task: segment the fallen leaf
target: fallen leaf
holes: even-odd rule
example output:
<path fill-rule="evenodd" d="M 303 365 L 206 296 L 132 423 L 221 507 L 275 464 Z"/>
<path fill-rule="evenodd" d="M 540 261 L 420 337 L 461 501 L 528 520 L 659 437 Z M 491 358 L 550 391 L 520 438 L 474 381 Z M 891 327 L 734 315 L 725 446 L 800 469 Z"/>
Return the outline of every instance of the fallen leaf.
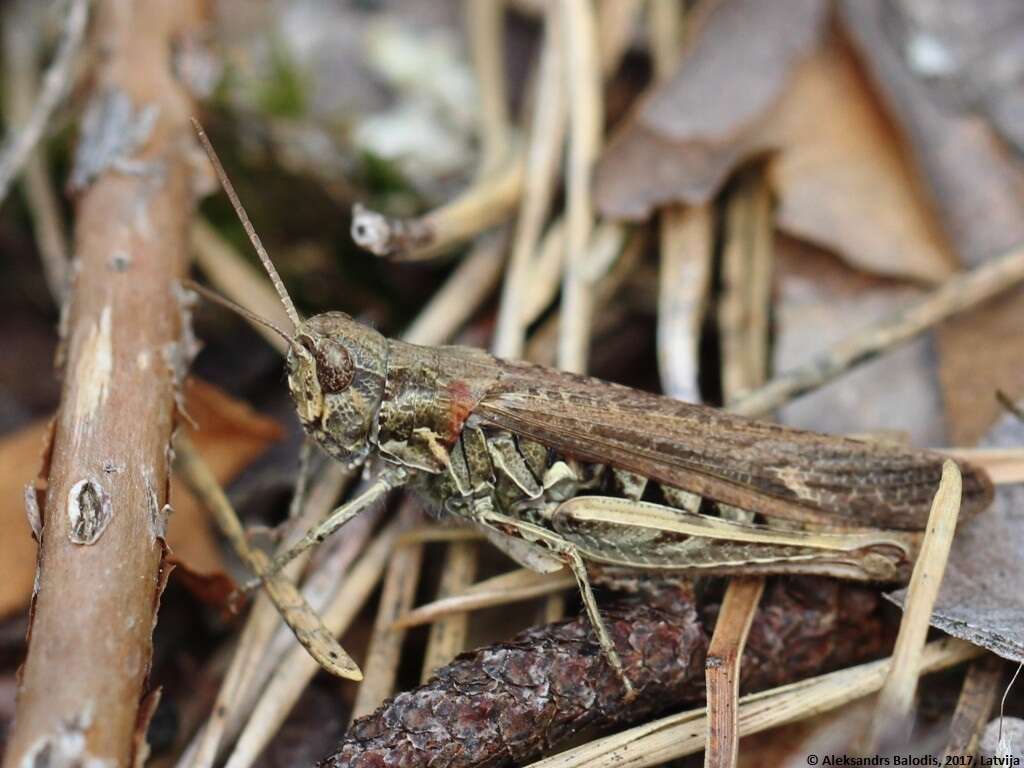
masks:
<path fill-rule="evenodd" d="M 930 624 L 952 635 L 986 648 L 1007 659 L 1024 662 L 1024 572 L 1020 567 L 1020 558 L 1024 548 L 1024 484 L 998 486 L 992 507 L 962 524 L 957 531 Z M 978 444 L 983 447 L 1018 447 L 1024 443 L 1024 424 L 1014 414 L 1005 414 Z M 903 606 L 907 590 L 900 590 L 886 596 Z"/>
<path fill-rule="evenodd" d="M 920 197 L 911 164 L 906 160 L 898 137 L 873 96 L 846 43 L 834 34 L 827 45 L 797 68 L 793 82 L 764 131 L 776 135 L 779 148 L 768 164 L 768 174 L 778 199 L 777 226 L 784 231 L 832 250 L 853 266 L 874 273 L 937 283 L 950 275 L 956 263 L 926 202 Z"/>
<path fill-rule="evenodd" d="M 31 596 L 36 569 L 36 543 L 32 537 L 24 504 L 24 487 L 35 480 L 48 431 L 48 421 L 40 420 L 0 439 L 0 528 L 4 531 L 0 544 L 0 618 L 20 611 Z M 269 443 L 281 437 L 281 429 L 275 422 L 258 414 L 246 405 L 227 396 L 211 385 L 191 378 L 186 384 L 186 411 L 199 427 L 197 431 L 182 420 L 183 424 L 220 482 L 226 484 L 266 449 Z M 167 540 L 176 560 L 193 572 L 193 583 L 200 583 L 202 576 L 217 577 L 223 570 L 220 549 L 205 512 L 178 481 L 172 479 L 171 502 L 175 511 L 169 518 Z"/>
<path fill-rule="evenodd" d="M 804 242 L 783 236 L 776 239 L 776 282 L 774 370 L 782 373 L 844 338 L 919 299 L 924 289 L 911 284 L 858 272 L 824 251 Z M 778 413 L 780 421 L 790 426 L 840 434 L 895 431 L 908 434 L 911 444 L 922 446 L 945 444 L 945 425 L 941 395 L 935 373 L 932 334 L 926 334 L 853 369 L 836 380 L 785 405 Z"/>
<path fill-rule="evenodd" d="M 974 445 L 1005 411 L 995 396 L 998 389 L 1014 400 L 1024 397 L 1024 346 L 1021 342 L 1021 331 L 1024 327 L 1024 288 L 1019 288 L 991 300 L 977 309 L 962 314 L 941 326 L 937 335 L 937 347 L 939 354 L 939 375 L 949 428 L 949 441 L 955 445 Z"/>
<path fill-rule="evenodd" d="M 840 18 L 871 79 L 903 133 L 907 145 L 939 211 L 942 222 L 965 264 L 976 265 L 985 259 L 1024 241 L 1024 171 L 984 118 L 967 112 L 958 112 L 937 101 L 922 80 L 911 70 L 899 30 L 907 28 L 898 5 L 884 0 L 844 0 L 840 4 Z"/>
<path fill-rule="evenodd" d="M 913 167 L 906 159 L 899 139 L 859 70 L 847 43 L 837 34 L 824 35 L 816 6 L 806 6 L 800 23 L 782 31 L 773 25 L 798 17 L 762 3 L 753 6 L 734 0 L 715 5 L 702 22 L 676 75 L 653 91 L 610 145 L 599 164 L 596 197 L 605 216 L 644 219 L 656 206 L 671 202 L 702 203 L 710 199 L 739 164 L 754 155 L 771 151 L 768 174 L 779 201 L 777 218 L 780 229 L 835 251 L 856 267 L 879 274 L 937 283 L 947 277 L 957 265 L 926 201 L 921 196 Z"/>
<path fill-rule="evenodd" d="M 844 0 L 840 7 L 842 23 L 901 130 L 961 261 L 973 267 L 1002 251 L 1024 242 L 1024 166 L 1015 158 L 983 117 L 939 99 L 915 65 L 915 46 L 922 43 L 910 18 L 921 3 L 884 3 L 877 0 Z M 1013 400 L 1024 395 L 1024 378 L 1016 374 L 1024 367 L 1024 346 L 1018 343 L 1024 288 L 943 324 L 939 329 L 940 372 L 953 440 L 970 443 L 986 430 L 998 414 L 994 391 L 1001 387 Z M 960 2 L 934 9 L 933 17 L 957 18 L 957 25 L 974 17 L 983 37 L 995 35 L 992 24 L 1002 24 L 1005 30 L 1019 30 L 1020 11 L 1006 8 L 1001 2 L 984 10 L 985 19 L 976 18 L 972 3 Z M 968 45 L 976 49 L 985 43 L 975 40 Z"/>
<path fill-rule="evenodd" d="M 727 0 L 703 4 L 676 74 L 651 92 L 610 142 L 597 168 L 595 198 L 604 216 L 638 220 L 648 218 L 656 207 L 672 203 L 707 203 L 739 162 L 773 146 L 771 137 L 760 130 L 762 120 L 782 94 L 794 68 L 819 44 L 830 6 L 822 0 L 781 0 L 770 4 L 753 0 Z"/>

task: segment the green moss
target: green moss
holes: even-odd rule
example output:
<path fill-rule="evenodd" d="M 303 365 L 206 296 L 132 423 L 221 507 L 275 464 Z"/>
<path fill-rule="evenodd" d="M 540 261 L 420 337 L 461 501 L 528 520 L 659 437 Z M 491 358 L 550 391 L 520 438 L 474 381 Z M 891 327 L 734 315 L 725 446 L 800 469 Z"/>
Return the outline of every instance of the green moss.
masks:
<path fill-rule="evenodd" d="M 305 115 L 307 108 L 306 84 L 300 69 L 280 44 L 274 44 L 271 51 L 270 71 L 269 76 L 258 93 L 258 100 L 261 107 L 267 114 L 278 117 L 297 118 Z"/>

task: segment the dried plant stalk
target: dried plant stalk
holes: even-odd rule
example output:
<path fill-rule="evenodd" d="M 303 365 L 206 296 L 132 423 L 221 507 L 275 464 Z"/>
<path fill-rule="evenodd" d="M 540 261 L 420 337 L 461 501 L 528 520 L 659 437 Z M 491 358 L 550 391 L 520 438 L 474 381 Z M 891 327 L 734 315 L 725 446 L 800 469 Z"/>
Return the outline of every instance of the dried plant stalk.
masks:
<path fill-rule="evenodd" d="M 768 317 L 770 311 L 773 225 L 769 190 L 761 172 L 751 171 L 741 181 L 737 192 L 729 202 L 722 259 L 723 285 L 719 311 L 719 329 L 722 353 L 722 387 L 727 405 L 731 404 L 738 392 L 762 384 L 768 372 Z M 706 675 L 708 716 L 705 764 L 707 768 L 724 768 L 735 766 L 738 758 L 738 694 L 739 666 L 748 631 L 766 583 L 763 578 L 730 579 L 708 654 Z M 737 509 L 723 509 L 723 516 L 750 523 L 754 517 L 750 512 Z"/>
<path fill-rule="evenodd" d="M 587 278 L 587 249 L 594 223 L 591 189 L 593 171 L 601 141 L 602 100 L 595 14 L 589 0 L 561 0 L 564 65 L 567 86 L 569 122 L 566 197 L 566 268 L 564 276 L 559 338 L 558 366 L 564 370 L 582 372 L 586 370 L 590 337 L 590 317 L 593 299 L 590 282 Z"/>
<path fill-rule="evenodd" d="M 108 2 L 100 5 L 97 21 L 103 52 L 93 110 L 115 99 L 129 105 L 127 131 L 136 128 L 137 143 L 93 166 L 77 208 L 75 251 L 81 262 L 71 296 L 65 380 L 53 438 L 28 655 L 22 670 L 15 725 L 7 746 L 4 766 L 32 765 L 48 756 L 51 764 L 129 765 L 144 752 L 144 734 L 151 706 L 142 704 L 152 651 L 152 631 L 167 570 L 163 562 L 168 484 L 168 448 L 174 421 L 176 386 L 192 351 L 175 285 L 187 267 L 187 227 L 193 203 L 190 188 L 188 102 L 170 75 L 169 41 L 186 23 L 187 4 Z M 97 159 L 97 136 L 84 132 L 77 156 Z M 125 175 L 111 167 L 116 162 L 132 162 L 139 172 Z"/>
<path fill-rule="evenodd" d="M 970 664 L 951 724 L 942 764 L 969 764 L 945 759 L 955 757 L 972 759 L 977 757 L 981 737 L 1000 692 L 1005 665 L 1002 659 L 994 654 L 988 654 Z"/>
<path fill-rule="evenodd" d="M 465 648 L 465 641 L 468 629 L 468 615 L 464 612 L 440 617 L 432 624 L 423 663 L 422 677 L 424 681 L 432 675 L 435 669 L 448 662 Z M 464 541 L 451 544 L 447 549 L 445 561 L 437 596 L 439 600 L 457 593 L 471 584 L 477 569 L 477 558 L 479 550 L 475 542 Z"/>
<path fill-rule="evenodd" d="M 48 287 L 57 304 L 62 305 L 65 299 L 70 275 L 70 260 L 66 234 L 58 199 L 53 187 L 43 145 L 30 149 L 24 160 L 23 186 L 26 202 L 31 214 L 34 233 Z M 43 101 L 33 102 L 39 86 L 37 55 L 42 43 L 34 22 L 38 6 L 29 0 L 7 3 L 3 21 L 4 87 L 5 113 L 10 126 L 28 125 L 33 120 L 33 109 Z M 54 60 L 51 71 L 62 57 L 72 60 L 83 30 L 86 2 L 79 2 L 66 22 L 65 41 L 70 40 L 72 44 Z"/>
<path fill-rule="evenodd" d="M 705 768 L 723 768 L 736 765 L 738 753 L 738 701 L 741 657 L 751 625 L 765 586 L 765 579 L 759 577 L 731 578 L 722 605 L 721 612 L 710 643 L 705 665 L 708 723 Z"/>
<path fill-rule="evenodd" d="M 792 399 L 833 380 L 847 370 L 874 357 L 884 350 L 892 348 L 944 320 L 973 307 L 1024 281 L 1024 248 L 1016 248 L 991 259 L 979 267 L 951 278 L 930 294 L 907 308 L 840 342 L 803 365 L 775 377 L 765 385 L 741 398 L 735 405 L 736 412 L 752 416 L 766 413 Z"/>
<path fill-rule="evenodd" d="M 377 765 L 472 767 L 485 765 L 494 768 L 527 762 L 582 728 L 593 726 L 605 728 L 678 704 L 703 699 L 703 664 L 708 642 L 707 631 L 717 607 L 711 604 L 699 609 L 691 595 L 666 589 L 656 599 L 625 600 L 603 611 L 638 697 L 631 703 L 624 702 L 622 684 L 600 653 L 587 618 L 531 629 L 508 642 L 461 655 L 422 687 L 396 696 L 371 715 L 356 721 L 334 755 L 321 764 L 332 768 Z M 883 653 L 890 638 L 877 614 L 879 599 L 872 591 L 823 580 L 795 579 L 772 583 L 752 627 L 743 665 L 742 687 L 749 690 L 768 687 Z"/>
<path fill-rule="evenodd" d="M 893 664 L 880 695 L 870 727 L 859 748 L 861 754 L 875 753 L 883 742 L 906 733 L 912 723 L 921 652 L 924 647 L 930 619 L 942 580 L 961 505 L 962 481 L 960 470 L 954 461 L 946 460 L 943 467 L 942 478 L 931 509 L 925 534 L 909 585 L 902 619 L 893 654 Z"/>
<path fill-rule="evenodd" d="M 394 626 L 395 619 L 409 611 L 414 599 L 419 579 L 424 545 L 410 544 L 396 551 L 393 555 L 386 574 L 375 623 L 367 652 L 366 667 L 366 679 L 360 686 L 353 709 L 353 717 L 358 717 L 372 710 L 393 691 L 405 633 L 405 629 Z M 418 514 L 417 506 L 408 499 L 401 514 L 404 519 L 411 522 Z"/>

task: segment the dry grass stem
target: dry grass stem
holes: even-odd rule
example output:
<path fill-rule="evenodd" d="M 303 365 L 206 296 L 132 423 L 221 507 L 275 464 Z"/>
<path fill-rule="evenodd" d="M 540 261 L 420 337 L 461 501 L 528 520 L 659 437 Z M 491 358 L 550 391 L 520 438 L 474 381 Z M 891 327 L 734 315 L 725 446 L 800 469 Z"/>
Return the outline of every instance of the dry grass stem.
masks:
<path fill-rule="evenodd" d="M 935 450 L 961 460 L 967 461 L 985 470 L 995 485 L 1024 483 L 1024 448 L 940 448 Z"/>
<path fill-rule="evenodd" d="M 532 764 L 528 768 L 643 768 L 660 765 L 704 749 L 707 729 L 705 707 L 662 718 L 592 742 Z M 881 687 L 893 662 L 892 657 L 844 669 L 789 685 L 742 697 L 740 701 L 738 724 L 741 737 L 829 711 L 874 692 Z M 974 658 L 981 653 L 981 649 L 962 641 L 949 638 L 933 642 L 925 647 L 920 657 L 921 674 L 943 670 Z"/>
<path fill-rule="evenodd" d="M 667 79 L 674 71 L 679 60 L 682 49 L 684 25 L 684 13 L 682 4 L 674 0 L 648 0 L 648 39 L 656 77 L 660 81 Z"/>
<path fill-rule="evenodd" d="M 481 122 L 480 131 L 482 151 L 478 169 L 479 177 L 485 177 L 499 169 L 511 151 L 511 130 L 507 106 L 508 99 L 504 69 L 504 0 L 463 0 L 463 13 L 466 23 L 467 35 L 478 86 Z"/>
<path fill-rule="evenodd" d="M 435 669 L 447 663 L 465 648 L 468 625 L 468 613 L 458 613 L 439 618 L 431 625 L 420 678 L 424 681 L 429 678 Z M 477 558 L 479 551 L 477 542 L 463 541 L 448 546 L 436 598 L 441 599 L 460 592 L 472 583 L 477 571 Z"/>
<path fill-rule="evenodd" d="M 635 38 L 640 15 L 647 0 L 596 0 L 597 11 L 596 26 L 598 59 L 602 78 L 606 79 L 613 75 Z"/>
<path fill-rule="evenodd" d="M 39 141 L 55 109 L 69 90 L 74 60 L 83 40 L 88 18 L 89 0 L 70 0 L 68 10 L 64 18 L 64 27 L 61 39 L 51 63 L 46 71 L 34 105 L 23 125 L 9 126 L 8 135 L 0 152 L 0 203 L 4 200 L 12 182 L 17 176 Z"/>
<path fill-rule="evenodd" d="M 972 759 L 977 757 L 981 737 L 989 721 L 994 705 L 1000 694 L 1005 664 L 1001 658 L 992 653 L 970 663 L 949 729 L 949 734 L 943 758 L 943 765 L 954 764 L 964 764 L 948 758 L 958 757 Z"/>
<path fill-rule="evenodd" d="M 525 173 L 525 162 L 521 151 L 515 151 L 498 170 L 477 181 L 455 199 L 432 211 L 412 219 L 391 218 L 356 203 L 352 212 L 352 238 L 359 246 L 376 255 L 389 257 L 402 261 L 419 261 L 428 260 L 507 220 L 518 203 Z"/>
<path fill-rule="evenodd" d="M 562 571 L 551 574 L 542 574 L 523 568 L 485 580 L 465 588 L 462 592 L 420 606 L 398 618 L 394 624 L 401 629 L 429 623 L 450 615 L 527 600 L 564 591 L 576 585 L 572 575 Z"/>
<path fill-rule="evenodd" d="M 1016 248 L 991 259 L 981 266 L 952 278 L 915 304 L 852 336 L 813 358 L 805 364 L 775 377 L 765 385 L 743 396 L 734 406 L 736 412 L 752 416 L 766 413 L 796 397 L 833 380 L 850 368 L 906 341 L 943 320 L 979 305 L 1024 280 L 1024 248 Z"/>
<path fill-rule="evenodd" d="M 211 284 L 221 293 L 259 316 L 281 328 L 290 328 L 291 321 L 275 291 L 268 283 L 265 274 L 251 265 L 243 256 L 206 221 L 199 219 L 194 222 L 190 234 L 192 251 L 196 262 Z M 281 337 L 269 329 L 259 325 L 254 325 L 255 330 L 260 333 L 273 348 L 283 355 L 287 350 L 287 345 Z"/>
<path fill-rule="evenodd" d="M 319 669 L 317 663 L 301 649 L 293 649 L 277 667 L 263 691 L 226 764 L 226 768 L 249 768 L 278 731 L 300 696 Z M 333 635 L 341 636 L 365 605 L 383 574 L 397 538 L 408 525 L 406 520 L 396 520 L 378 534 L 366 549 L 345 580 L 343 586 L 323 614 L 324 624 Z"/>
<path fill-rule="evenodd" d="M 711 284 L 713 249 L 713 212 L 710 205 L 689 208 L 673 206 L 662 211 L 660 221 L 660 260 L 657 336 L 658 359 L 663 391 L 668 396 L 690 402 L 702 402 L 698 385 L 700 333 L 708 305 Z"/>
<path fill-rule="evenodd" d="M 708 768 L 731 768 L 736 765 L 738 754 L 738 707 L 740 662 L 752 621 L 765 586 L 764 578 L 731 578 L 727 588 L 706 657 L 707 721 L 707 745 L 704 764 Z"/>
<path fill-rule="evenodd" d="M 737 392 L 763 383 L 768 370 L 769 313 L 770 309 L 773 229 L 769 190 L 761 172 L 751 171 L 739 181 L 737 189 L 728 203 L 722 255 L 722 287 L 719 302 L 719 325 L 723 394 L 727 405 L 732 402 Z M 706 667 L 708 726 L 705 766 L 722 768 L 735 766 L 738 758 L 738 705 L 740 664 L 747 635 L 765 585 L 764 578 L 734 579 L 728 584 L 709 650 Z M 723 517 L 741 522 L 753 522 L 751 512 L 723 508 Z"/>
<path fill-rule="evenodd" d="M 560 319 L 558 366 L 564 370 L 580 373 L 586 371 L 590 336 L 591 290 L 587 275 L 586 256 L 594 221 L 591 187 L 594 167 L 600 147 L 603 115 L 597 32 L 594 10 L 589 0 L 560 0 L 567 86 L 569 122 L 566 193 L 566 267 L 563 283 Z"/>
<path fill-rule="evenodd" d="M 34 233 L 48 287 L 57 304 L 63 305 L 68 288 L 70 261 L 67 237 L 58 199 L 52 183 L 43 147 L 37 146 L 29 151 L 24 161 L 24 191 L 27 205 L 31 215 Z M 33 99 L 38 89 L 38 64 L 36 56 L 40 48 L 40 40 L 33 18 L 36 5 L 28 0 L 18 0 L 7 5 L 3 28 L 4 68 L 6 76 L 4 92 L 6 113 L 11 126 L 28 125 L 32 119 Z"/>
<path fill-rule="evenodd" d="M 908 588 L 904 612 L 892 657 L 893 663 L 881 692 L 870 727 L 858 749 L 861 754 L 876 753 L 879 746 L 893 738 L 904 737 L 909 731 L 914 708 L 914 700 L 920 668 L 921 651 L 924 646 L 932 610 L 940 588 L 959 513 L 962 491 L 962 479 L 957 463 L 947 459 L 943 467 L 942 479 L 933 501 L 923 542 Z"/>
<path fill-rule="evenodd" d="M 444 543 L 475 541 L 479 541 L 485 538 L 479 530 L 463 526 L 445 527 L 428 523 L 414 528 L 403 535 L 395 546 L 404 546 L 414 544 Z"/>
<path fill-rule="evenodd" d="M 560 12 L 557 4 L 551 4 L 545 14 L 544 39 L 539 66 L 526 157 L 526 170 L 523 193 L 515 228 L 512 249 L 504 280 L 493 346 L 495 354 L 501 357 L 516 358 L 522 357 L 526 325 L 529 321 L 525 308 L 529 298 L 536 290 L 531 267 L 546 215 L 554 193 L 561 158 L 567 119 L 565 94 L 563 40 L 560 24 Z"/>
<path fill-rule="evenodd" d="M 742 178 L 736 191 L 729 201 L 726 212 L 726 232 L 722 256 L 722 287 L 719 302 L 719 330 L 722 361 L 722 386 L 727 405 L 731 407 L 737 395 L 761 385 L 768 370 L 769 316 L 771 301 L 773 250 L 773 227 L 770 192 L 767 183 L 759 171 L 751 171 Z"/>
<path fill-rule="evenodd" d="M 394 551 L 386 573 L 375 622 L 368 646 L 366 664 L 367 674 L 364 682 L 360 685 L 350 718 L 355 719 L 371 712 L 393 692 L 401 656 L 402 645 L 405 635 L 405 629 L 394 625 L 396 620 L 408 612 L 413 604 L 419 580 L 423 551 L 423 545 L 410 545 Z M 418 515 L 418 508 L 413 501 L 407 499 L 400 514 L 407 525 Z"/>

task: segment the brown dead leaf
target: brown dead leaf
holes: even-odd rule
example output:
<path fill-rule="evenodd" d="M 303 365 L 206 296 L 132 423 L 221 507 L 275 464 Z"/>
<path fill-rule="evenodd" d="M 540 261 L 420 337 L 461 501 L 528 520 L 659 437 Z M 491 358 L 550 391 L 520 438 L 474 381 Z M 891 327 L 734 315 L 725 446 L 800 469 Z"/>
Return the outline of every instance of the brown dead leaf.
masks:
<path fill-rule="evenodd" d="M 941 220 L 965 264 L 972 265 L 1024 241 L 1024 171 L 985 119 L 967 112 L 958 112 L 937 100 L 921 79 L 911 70 L 906 51 L 909 42 L 901 33 L 907 29 L 898 5 L 880 0 L 842 0 L 840 18 L 871 79 L 900 128 L 941 215 Z"/>
<path fill-rule="evenodd" d="M 24 504 L 24 487 L 36 478 L 48 429 L 48 422 L 40 420 L 0 439 L 0 530 L 5 531 L 0 540 L 0 618 L 22 609 L 31 595 L 36 568 L 36 544 L 31 535 Z M 200 429 L 183 424 L 222 484 L 227 483 L 281 435 L 281 429 L 275 422 L 258 414 L 244 404 L 229 397 L 211 385 L 192 379 L 186 385 L 186 409 Z M 175 512 L 169 518 L 167 541 L 176 559 L 196 574 L 211 576 L 223 571 L 219 548 L 205 512 L 177 480 L 172 480 L 171 499 Z"/>
<path fill-rule="evenodd" d="M 1007 659 L 1024 662 L 1024 572 L 1020 567 L 1021 554 L 1024 550 L 1024 484 L 998 486 L 992 507 L 962 524 L 957 530 L 940 591 L 930 623 L 950 634 L 986 648 Z M 1005 414 L 978 444 L 984 447 L 1018 447 L 1024 443 L 1024 424 L 1014 414 Z M 902 606 L 907 590 L 901 590 L 887 596 Z"/>
<path fill-rule="evenodd" d="M 780 12 L 777 5 L 730 0 L 714 5 L 701 22 L 676 75 L 653 91 L 610 145 L 599 165 L 596 195 L 604 215 L 643 219 L 657 206 L 670 202 L 705 203 L 739 164 L 756 153 L 774 152 L 768 173 L 779 198 L 778 222 L 783 230 L 829 248 L 866 271 L 930 282 L 946 279 L 956 264 L 926 202 L 920 196 L 911 164 L 906 160 L 899 140 L 858 69 L 848 45 L 835 33 L 821 41 L 827 13 L 814 3 Z"/>
<path fill-rule="evenodd" d="M 939 354 L 939 374 L 945 405 L 951 444 L 967 446 L 975 444 L 1005 411 L 996 398 L 997 389 L 1015 400 L 1024 396 L 1024 345 L 1020 342 L 1024 325 L 1024 289 L 1016 289 L 994 299 L 977 309 L 963 314 L 941 326 L 937 335 L 937 347 Z"/>
<path fill-rule="evenodd" d="M 595 195 L 600 211 L 610 218 L 645 219 L 657 207 L 672 203 L 706 203 L 736 165 L 743 160 L 771 147 L 771 138 L 760 131 L 762 119 L 779 98 L 794 69 L 819 43 L 830 6 L 823 0 L 779 0 L 770 4 L 753 0 L 724 0 L 703 5 L 676 75 L 652 91 L 610 143 L 598 166 Z"/>
<path fill-rule="evenodd" d="M 852 330 L 879 320 L 920 297 L 925 289 L 905 282 L 881 278 L 858 271 L 809 244 L 783 236 L 776 240 L 776 283 L 774 369 L 780 372 L 806 361 L 808 357 L 849 336 Z M 892 431 L 909 434 L 911 443 L 918 446 L 945 444 L 945 427 L 941 396 L 935 372 L 932 335 L 926 334 L 856 368 L 836 380 L 785 405 L 778 414 L 781 422 L 791 426 L 839 434 Z"/>
<path fill-rule="evenodd" d="M 768 174 L 778 198 L 777 222 L 780 229 L 834 251 L 856 267 L 872 273 L 935 282 L 947 278 L 956 264 L 928 207 L 918 192 L 912 167 L 905 158 L 897 136 L 878 105 L 844 41 L 834 34 L 827 45 L 798 67 L 790 87 L 764 131 L 776 135 L 780 150 L 769 163 Z"/>
<path fill-rule="evenodd" d="M 971 266 L 1024 241 L 1024 166 L 1015 158 L 984 118 L 937 97 L 935 90 L 912 67 L 914 46 L 920 44 L 920 34 L 908 17 L 923 8 L 922 4 L 884 3 L 877 0 L 844 0 L 840 7 L 842 23 L 901 130 L 961 261 Z M 1019 344 L 1024 289 L 1019 289 L 974 311 L 943 324 L 939 330 L 940 371 L 953 440 L 969 443 L 982 434 L 998 414 L 994 391 L 1002 387 L 1013 399 L 1024 395 L 1024 345 Z M 999 3 L 983 11 L 981 36 L 992 36 L 984 28 L 1020 15 Z M 952 8 L 943 2 L 940 16 L 968 20 L 974 4 L 959 2 Z"/>

